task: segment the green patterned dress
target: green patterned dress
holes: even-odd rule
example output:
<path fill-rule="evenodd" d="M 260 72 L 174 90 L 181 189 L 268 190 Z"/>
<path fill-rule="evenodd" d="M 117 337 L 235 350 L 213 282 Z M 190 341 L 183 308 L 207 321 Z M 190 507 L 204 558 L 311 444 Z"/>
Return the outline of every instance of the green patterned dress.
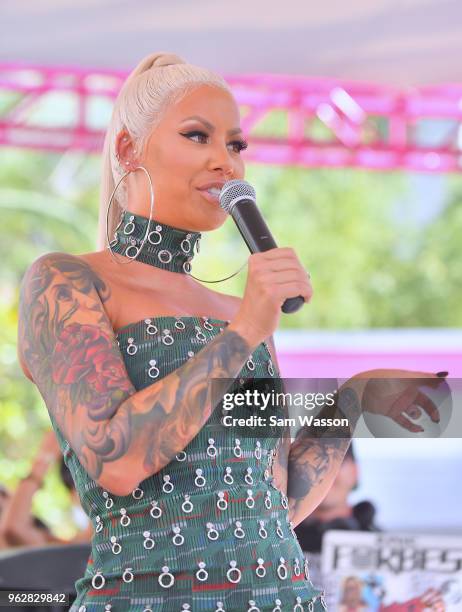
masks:
<path fill-rule="evenodd" d="M 156 474 L 144 480 L 128 496 L 116 496 L 102 489 L 87 473 L 52 419 L 67 465 L 72 473 L 83 508 L 95 527 L 91 551 L 84 576 L 76 582 L 77 597 L 70 612 L 287 612 L 320 611 L 325 609 L 322 593 L 311 584 L 305 559 L 288 518 L 287 497 L 272 484 L 271 466 L 278 440 L 267 436 L 238 438 L 231 428 L 220 425 L 224 411 L 220 402 L 200 432 L 173 461 Z M 119 330 L 117 337 L 130 379 L 138 391 L 178 368 L 223 330 L 229 321 L 203 317 L 162 316 L 133 323 Z M 255 378 L 278 378 L 266 343 L 261 343 L 241 370 L 239 381 Z"/>

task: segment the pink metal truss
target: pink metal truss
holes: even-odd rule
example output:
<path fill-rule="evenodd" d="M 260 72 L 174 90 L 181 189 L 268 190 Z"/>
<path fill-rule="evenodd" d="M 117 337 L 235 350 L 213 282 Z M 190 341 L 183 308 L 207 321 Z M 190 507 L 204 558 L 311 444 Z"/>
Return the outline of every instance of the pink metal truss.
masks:
<path fill-rule="evenodd" d="M 250 145 L 244 156 L 247 160 L 263 163 L 309 167 L 359 167 L 382 170 L 398 169 L 439 172 L 456 171 L 462 169 L 462 83 L 402 90 L 372 84 L 326 79 L 263 74 L 227 76 L 242 110 L 242 124 Z M 97 153 L 101 151 L 105 128 L 109 119 L 113 102 L 126 76 L 126 72 L 70 67 L 48 67 L 16 64 L 0 64 L 0 145 L 58 151 L 78 150 Z"/>

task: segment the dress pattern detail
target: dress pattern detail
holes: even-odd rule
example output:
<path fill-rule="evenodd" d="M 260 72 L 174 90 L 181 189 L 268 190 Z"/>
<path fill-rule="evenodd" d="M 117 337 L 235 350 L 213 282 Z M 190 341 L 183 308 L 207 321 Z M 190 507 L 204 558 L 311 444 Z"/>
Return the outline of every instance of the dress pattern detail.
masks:
<path fill-rule="evenodd" d="M 218 403 L 203 428 L 174 460 L 154 475 L 144 480 L 127 496 L 116 496 L 102 489 L 86 472 L 52 418 L 65 461 L 71 472 L 84 510 L 94 525 L 91 552 L 84 575 L 76 583 L 77 597 L 70 612 L 266 612 L 319 612 L 325 610 L 323 593 L 310 583 L 308 566 L 288 517 L 288 498 L 273 485 L 271 467 L 279 439 L 266 436 L 236 436 L 232 429 L 220 425 L 224 411 Z M 140 390 L 179 368 L 225 328 L 229 322 L 209 317 L 156 316 L 125 326 L 116 335 L 129 377 L 136 389 Z M 236 380 L 271 378 L 277 383 L 279 374 L 266 344 L 262 343 L 253 351 Z M 252 409 L 243 405 L 242 410 L 248 412 Z"/>

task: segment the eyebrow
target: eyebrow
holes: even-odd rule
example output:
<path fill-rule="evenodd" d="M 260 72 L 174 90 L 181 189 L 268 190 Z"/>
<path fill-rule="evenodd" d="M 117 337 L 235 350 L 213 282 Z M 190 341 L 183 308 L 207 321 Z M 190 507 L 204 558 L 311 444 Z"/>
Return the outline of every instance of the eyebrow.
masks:
<path fill-rule="evenodd" d="M 211 131 L 213 132 L 215 128 L 212 124 L 205 119 L 199 116 L 194 115 L 189 117 L 185 118 L 182 122 L 189 120 L 196 120 L 200 122 Z M 242 130 L 239 126 L 239 128 L 235 128 L 230 130 L 228 130 L 227 134 L 232 135 L 237 134 L 242 132 Z"/>

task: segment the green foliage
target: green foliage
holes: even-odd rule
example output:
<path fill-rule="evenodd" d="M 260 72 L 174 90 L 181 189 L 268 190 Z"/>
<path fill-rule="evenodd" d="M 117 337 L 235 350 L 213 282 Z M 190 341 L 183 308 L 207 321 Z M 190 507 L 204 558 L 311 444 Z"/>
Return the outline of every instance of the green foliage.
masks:
<path fill-rule="evenodd" d="M 250 165 L 246 177 L 256 187 L 259 204 L 279 246 L 292 246 L 311 275 L 314 291 L 312 302 L 293 315 L 282 315 L 280 328 L 339 329 L 386 327 L 459 327 L 462 323 L 462 313 L 459 307 L 462 266 L 460 239 L 462 227 L 462 183 L 458 176 L 445 178 L 442 207 L 430 221 L 417 222 L 414 215 L 405 213 L 415 197 L 409 176 L 401 173 L 377 173 L 346 169 L 302 169 Z M 98 202 L 99 158 L 75 153 L 63 155 L 6 149 L 0 151 L 0 208 L 3 222 L 0 257 L 6 264 L 0 270 L 0 441 L 0 482 L 12 487 L 27 471 L 49 421 L 46 409 L 37 390 L 22 374 L 16 359 L 17 308 L 19 283 L 26 269 L 35 258 L 49 251 L 81 253 L 95 250 Z M 205 279 L 223 278 L 236 271 L 248 259 L 248 251 L 230 218 L 218 231 L 205 235 L 192 274 Z M 69 522 L 69 498 L 54 469 L 34 503 L 35 512 L 63 537 L 73 534 Z M 246 267 L 235 278 L 208 287 L 227 293 L 243 294 L 246 278 Z M 432 204 L 423 200 L 422 209 Z"/>

